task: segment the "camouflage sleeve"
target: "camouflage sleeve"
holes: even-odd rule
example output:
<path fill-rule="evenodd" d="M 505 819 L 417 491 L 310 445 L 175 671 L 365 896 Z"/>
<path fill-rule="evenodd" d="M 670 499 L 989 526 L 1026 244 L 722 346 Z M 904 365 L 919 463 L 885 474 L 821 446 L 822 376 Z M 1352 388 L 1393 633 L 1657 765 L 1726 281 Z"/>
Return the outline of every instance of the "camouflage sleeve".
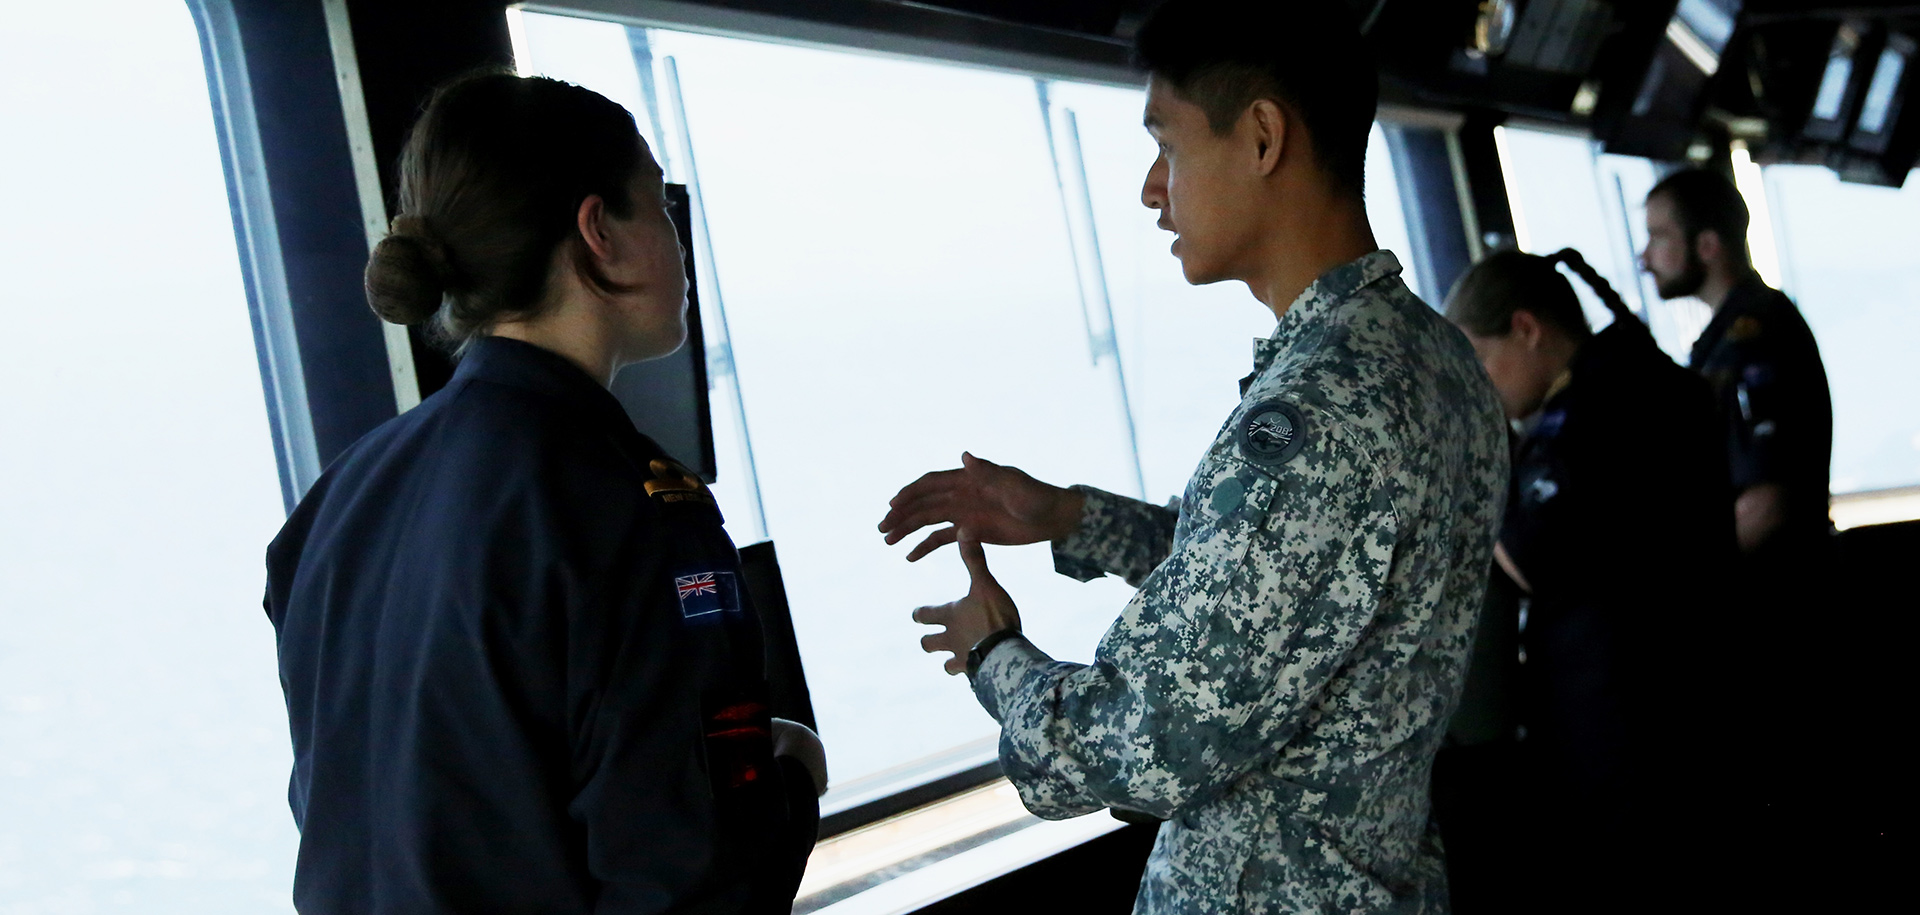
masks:
<path fill-rule="evenodd" d="M 1373 619 L 1396 543 L 1397 521 L 1389 490 L 1371 458 L 1332 428 L 1280 467 L 1267 468 L 1230 455 L 1216 455 L 1189 495 L 1189 533 L 1167 561 L 1151 575 L 1106 635 L 1091 666 L 1056 663 L 1023 639 L 1007 640 L 988 657 L 973 680 L 977 698 L 1002 725 L 1000 763 L 1030 811 L 1058 819 L 1112 806 L 1166 818 L 1210 801 L 1288 742 Z"/>
<path fill-rule="evenodd" d="M 1052 543 L 1055 571 L 1081 581 L 1091 581 L 1111 572 L 1137 587 L 1170 555 L 1178 511 L 1083 486 L 1076 486 L 1072 489 L 1085 495 L 1085 504 L 1078 529 L 1070 537 Z"/>

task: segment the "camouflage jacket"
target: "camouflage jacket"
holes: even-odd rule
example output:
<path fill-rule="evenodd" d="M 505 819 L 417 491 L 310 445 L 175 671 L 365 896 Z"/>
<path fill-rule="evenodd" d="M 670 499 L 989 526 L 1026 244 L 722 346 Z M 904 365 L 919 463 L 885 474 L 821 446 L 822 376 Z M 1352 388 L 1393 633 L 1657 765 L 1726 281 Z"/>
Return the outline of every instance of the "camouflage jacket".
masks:
<path fill-rule="evenodd" d="M 1177 512 L 1090 489 L 1078 532 L 1054 545 L 1057 568 L 1084 581 L 1108 571 L 1140 589 L 1101 641 L 1092 665 L 1058 663 L 1023 638 L 1009 638 L 989 653 L 973 680 L 976 697 L 1003 726 L 999 760 L 1030 811 L 1063 819 L 1112 806 L 1164 818 L 1134 910 L 1139 913 L 1445 912 L 1448 894 L 1437 837 L 1429 832 L 1429 769 L 1460 690 L 1506 489 L 1509 460 L 1499 400 L 1463 336 L 1405 288 L 1393 255 L 1381 251 L 1331 271 L 1307 289 L 1256 351 L 1256 375 L 1192 477 Z"/>

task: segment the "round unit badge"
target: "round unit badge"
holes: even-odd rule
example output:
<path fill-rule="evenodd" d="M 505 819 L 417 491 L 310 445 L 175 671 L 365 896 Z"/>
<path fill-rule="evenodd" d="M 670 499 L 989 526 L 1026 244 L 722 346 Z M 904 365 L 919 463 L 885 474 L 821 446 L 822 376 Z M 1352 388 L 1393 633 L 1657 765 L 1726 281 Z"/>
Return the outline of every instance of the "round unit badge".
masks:
<path fill-rule="evenodd" d="M 1307 436 L 1305 419 L 1300 410 L 1292 404 L 1268 400 L 1247 411 L 1239 432 L 1240 450 L 1246 459 L 1257 464 L 1275 466 L 1286 463 L 1304 446 Z"/>

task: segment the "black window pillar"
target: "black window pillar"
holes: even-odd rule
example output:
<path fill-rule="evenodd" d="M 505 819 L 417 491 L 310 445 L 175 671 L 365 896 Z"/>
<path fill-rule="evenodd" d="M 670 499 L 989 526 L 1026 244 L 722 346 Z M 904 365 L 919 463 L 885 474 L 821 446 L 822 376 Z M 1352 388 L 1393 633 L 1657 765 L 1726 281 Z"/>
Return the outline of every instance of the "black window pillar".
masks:
<path fill-rule="evenodd" d="M 359 203 L 353 192 L 354 172 L 321 0 L 188 0 L 201 33 L 216 126 L 219 131 L 237 239 L 287 503 L 291 507 L 327 463 L 372 428 L 395 414 L 396 400 L 380 321 L 367 307 L 361 281 L 368 251 Z"/>
<path fill-rule="evenodd" d="M 1465 182 L 1459 166 L 1459 151 L 1454 131 L 1450 127 L 1401 124 L 1383 124 L 1402 200 L 1422 298 L 1438 309 L 1451 285 L 1472 265 L 1480 251 L 1480 241 L 1467 198 L 1461 193 Z"/>
<path fill-rule="evenodd" d="M 389 0 L 345 0 L 375 161 L 388 214 L 394 212 L 397 199 L 397 164 L 409 129 L 436 87 L 461 75 L 484 70 L 512 71 L 514 61 L 503 0 L 417 0 L 400 4 Z M 414 370 L 422 398 L 440 389 L 451 376 L 452 364 L 446 354 L 426 342 L 417 327 L 411 331 Z"/>
<path fill-rule="evenodd" d="M 1456 135 L 1463 176 L 1467 186 L 1466 198 L 1470 203 L 1483 253 L 1517 246 L 1517 235 L 1494 131 L 1504 118 L 1490 113 L 1476 113 L 1468 116 Z"/>

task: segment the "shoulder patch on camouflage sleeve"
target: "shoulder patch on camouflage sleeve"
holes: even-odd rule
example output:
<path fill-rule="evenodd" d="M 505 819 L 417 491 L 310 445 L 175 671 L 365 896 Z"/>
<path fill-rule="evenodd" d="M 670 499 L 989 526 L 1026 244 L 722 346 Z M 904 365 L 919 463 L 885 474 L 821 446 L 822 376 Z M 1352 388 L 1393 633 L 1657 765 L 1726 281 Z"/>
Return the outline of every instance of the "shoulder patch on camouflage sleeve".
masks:
<path fill-rule="evenodd" d="M 1291 403 L 1270 399 L 1260 403 L 1246 411 L 1237 432 L 1237 445 L 1241 456 L 1250 463 L 1268 467 L 1276 467 L 1284 464 L 1298 453 L 1307 442 L 1310 434 L 1303 412 Z"/>

